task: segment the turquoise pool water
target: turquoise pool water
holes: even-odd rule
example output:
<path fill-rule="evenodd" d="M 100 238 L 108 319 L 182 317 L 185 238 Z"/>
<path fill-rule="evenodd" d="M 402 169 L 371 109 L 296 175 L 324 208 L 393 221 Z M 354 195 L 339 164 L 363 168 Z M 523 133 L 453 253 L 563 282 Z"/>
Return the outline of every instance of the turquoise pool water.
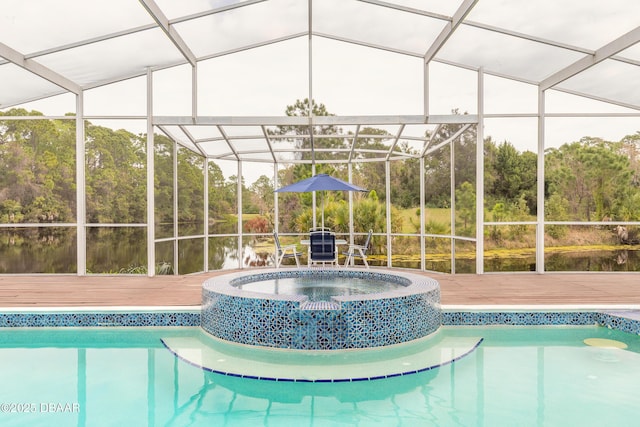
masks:
<path fill-rule="evenodd" d="M 479 345 L 455 361 L 420 373 L 384 379 L 334 383 L 282 382 L 246 379 L 208 372 L 178 357 L 162 343 L 194 340 L 202 343 L 184 351 L 206 353 L 217 344 L 196 328 L 70 328 L 0 330 L 0 425 L 7 426 L 398 426 L 615 426 L 637 425 L 640 412 L 640 337 L 600 327 L 443 327 L 431 340 L 442 360 L 451 360 L 452 347 L 443 343 L 482 340 Z M 231 349 L 215 348 L 227 356 L 215 356 L 217 361 L 227 358 L 234 360 L 256 356 L 277 362 L 279 358 L 236 346 Z M 592 346 L 583 343 L 588 338 L 602 338 L 627 344 L 627 349 Z M 344 365 L 344 371 L 349 372 L 355 353 L 346 352 L 331 362 Z M 359 364 L 380 363 L 381 352 L 367 352 Z M 302 365 L 324 355 L 320 353 L 301 355 Z M 289 352 L 282 362 L 295 365 L 297 356 Z M 391 350 L 397 357 L 411 351 L 399 346 Z"/>
<path fill-rule="evenodd" d="M 341 296 L 358 295 L 387 292 L 407 286 L 389 281 L 377 280 L 371 278 L 343 277 L 286 277 L 267 280 L 263 280 L 251 282 L 234 286 L 241 290 L 255 292 L 270 294 L 289 295 L 304 295 L 308 297 L 310 301 L 330 301 L 332 296 Z"/>

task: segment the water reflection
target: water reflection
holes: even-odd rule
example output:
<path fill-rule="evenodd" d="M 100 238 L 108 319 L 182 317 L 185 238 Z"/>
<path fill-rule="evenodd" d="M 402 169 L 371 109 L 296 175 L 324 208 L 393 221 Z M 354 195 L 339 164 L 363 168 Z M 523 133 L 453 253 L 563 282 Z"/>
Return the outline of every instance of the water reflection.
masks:
<path fill-rule="evenodd" d="M 75 227 L 44 227 L 40 228 L 22 228 L 0 229 L 0 274 L 59 273 L 76 273 L 77 249 Z M 208 243 L 208 270 L 269 267 L 274 266 L 273 249 L 267 236 L 244 238 L 241 256 L 238 247 L 238 238 L 235 234 L 201 238 L 188 239 L 179 245 L 179 273 L 204 272 L 204 244 Z M 102 274 L 146 274 L 146 233 L 143 227 L 97 227 L 87 229 L 87 264 L 89 273 Z M 627 246 L 619 250 L 549 253 L 545 255 L 545 270 L 550 272 L 561 271 L 601 271 L 605 272 L 628 271 L 640 271 L 640 249 L 635 246 Z M 535 256 L 525 257 L 485 258 L 485 272 L 511 272 L 534 271 L 536 267 Z M 169 266 L 163 273 L 174 274 L 174 241 L 156 242 L 156 264 Z M 448 273 L 452 271 L 451 259 L 430 259 L 428 254 L 424 264 L 427 270 Z M 455 272 L 462 274 L 475 274 L 475 258 L 457 258 L 455 262 Z M 404 254 L 401 259 L 393 260 L 393 267 L 420 269 L 420 261 L 418 255 L 413 259 Z M 378 257 L 374 255 L 368 259 L 370 266 L 386 267 L 387 263 L 386 257 Z"/>
<path fill-rule="evenodd" d="M 485 340 L 475 352 L 450 364 L 418 374 L 368 381 L 332 383 L 307 383 L 264 381 L 237 378 L 206 372 L 179 359 L 161 345 L 160 338 L 200 332 L 178 332 L 171 328 L 161 330 L 57 331 L 0 331 L 0 354 L 6 363 L 0 369 L 6 387 L 0 390 L 2 401 L 78 403 L 79 413 L 0 413 L 3 425 L 156 425 L 173 426 L 246 425 L 423 425 L 445 426 L 492 425 L 633 425 L 639 416 L 640 376 L 638 369 L 640 342 L 636 336 L 603 328 L 518 328 L 463 328 L 447 330 L 451 337 L 482 336 Z M 595 348 L 583 345 L 584 339 L 593 337 L 618 340 L 629 344 L 629 350 Z M 450 351 L 446 346 L 441 348 L 443 356 Z"/>
<path fill-rule="evenodd" d="M 619 251 L 618 255 L 617 253 L 616 261 L 618 265 L 623 265 L 627 263 L 628 262 L 629 254 L 627 250 L 622 250 L 624 251 Z"/>
<path fill-rule="evenodd" d="M 263 267 L 275 265 L 274 264 L 273 254 L 264 251 L 256 252 L 251 245 L 245 245 L 243 249 L 243 267 Z"/>

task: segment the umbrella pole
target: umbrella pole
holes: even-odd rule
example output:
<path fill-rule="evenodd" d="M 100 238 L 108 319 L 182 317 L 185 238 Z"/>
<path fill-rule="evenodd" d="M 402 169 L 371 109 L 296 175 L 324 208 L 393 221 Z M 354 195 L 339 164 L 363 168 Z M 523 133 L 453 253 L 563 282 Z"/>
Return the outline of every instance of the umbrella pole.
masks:
<path fill-rule="evenodd" d="M 322 191 L 321 195 L 322 213 L 321 219 L 322 217 L 322 223 L 321 226 L 323 231 L 324 229 L 324 195 Z"/>
<path fill-rule="evenodd" d="M 317 226 L 317 208 L 316 199 L 317 199 L 316 195 L 317 195 L 316 191 L 312 191 L 312 228 L 318 227 Z"/>

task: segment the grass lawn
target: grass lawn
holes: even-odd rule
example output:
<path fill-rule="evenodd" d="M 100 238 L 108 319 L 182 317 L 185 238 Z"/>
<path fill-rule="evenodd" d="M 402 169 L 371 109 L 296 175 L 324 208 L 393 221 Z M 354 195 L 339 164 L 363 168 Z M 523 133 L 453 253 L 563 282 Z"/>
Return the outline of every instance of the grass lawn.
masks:
<path fill-rule="evenodd" d="M 414 233 L 419 230 L 420 216 L 418 213 L 418 208 L 410 208 L 408 209 L 400 210 L 400 214 L 403 220 L 403 224 L 402 233 Z M 450 209 L 446 208 L 425 208 L 425 218 L 426 222 L 432 221 L 448 225 L 450 224 Z"/>

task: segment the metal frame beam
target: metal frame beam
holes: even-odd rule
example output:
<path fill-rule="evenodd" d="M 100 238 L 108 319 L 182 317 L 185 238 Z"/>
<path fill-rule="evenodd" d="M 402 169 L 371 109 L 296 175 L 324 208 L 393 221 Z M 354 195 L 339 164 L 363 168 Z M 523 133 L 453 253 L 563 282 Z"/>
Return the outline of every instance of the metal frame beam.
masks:
<path fill-rule="evenodd" d="M 446 42 L 460 25 L 478 1 L 479 0 L 464 0 L 463 2 L 456 11 L 450 21 L 442 30 L 425 54 L 424 57 L 425 62 L 431 61 Z"/>
<path fill-rule="evenodd" d="M 432 147 L 425 151 L 425 155 L 433 152 L 436 151 L 442 147 L 453 142 L 454 141 L 468 129 L 471 127 L 471 124 L 466 124 L 466 125 L 462 127 L 455 133 L 447 139 Z"/>
<path fill-rule="evenodd" d="M 167 17 L 154 0 L 139 0 L 140 2 L 158 25 L 164 32 L 170 40 L 188 61 L 195 68 L 197 59 L 189 47 L 179 34 L 169 22 Z"/>
<path fill-rule="evenodd" d="M 357 0 L 363 3 L 366 3 L 378 6 L 396 10 L 428 17 L 443 20 L 451 20 L 448 16 L 441 14 L 430 12 L 424 10 L 412 8 L 396 4 L 378 0 Z"/>
<path fill-rule="evenodd" d="M 82 87 L 76 83 L 59 74 L 37 62 L 31 59 L 27 59 L 24 55 L 19 52 L 0 42 L 0 56 L 4 57 L 10 62 L 46 80 L 77 95 L 82 94 Z"/>
<path fill-rule="evenodd" d="M 368 116 L 315 116 L 311 117 L 299 116 L 200 116 L 196 117 L 188 116 L 154 116 L 153 121 L 156 126 L 204 125 L 215 126 L 261 126 L 265 125 L 282 126 L 310 126 L 357 125 L 390 125 L 413 124 L 474 124 L 478 122 L 478 116 L 473 114 L 463 115 L 390 115 Z"/>
<path fill-rule="evenodd" d="M 568 66 L 560 70 L 543 80 L 540 84 L 540 90 L 545 90 L 551 88 L 599 63 L 628 48 L 640 42 L 640 26 L 639 26 L 595 51 L 592 55 L 588 55 Z"/>

